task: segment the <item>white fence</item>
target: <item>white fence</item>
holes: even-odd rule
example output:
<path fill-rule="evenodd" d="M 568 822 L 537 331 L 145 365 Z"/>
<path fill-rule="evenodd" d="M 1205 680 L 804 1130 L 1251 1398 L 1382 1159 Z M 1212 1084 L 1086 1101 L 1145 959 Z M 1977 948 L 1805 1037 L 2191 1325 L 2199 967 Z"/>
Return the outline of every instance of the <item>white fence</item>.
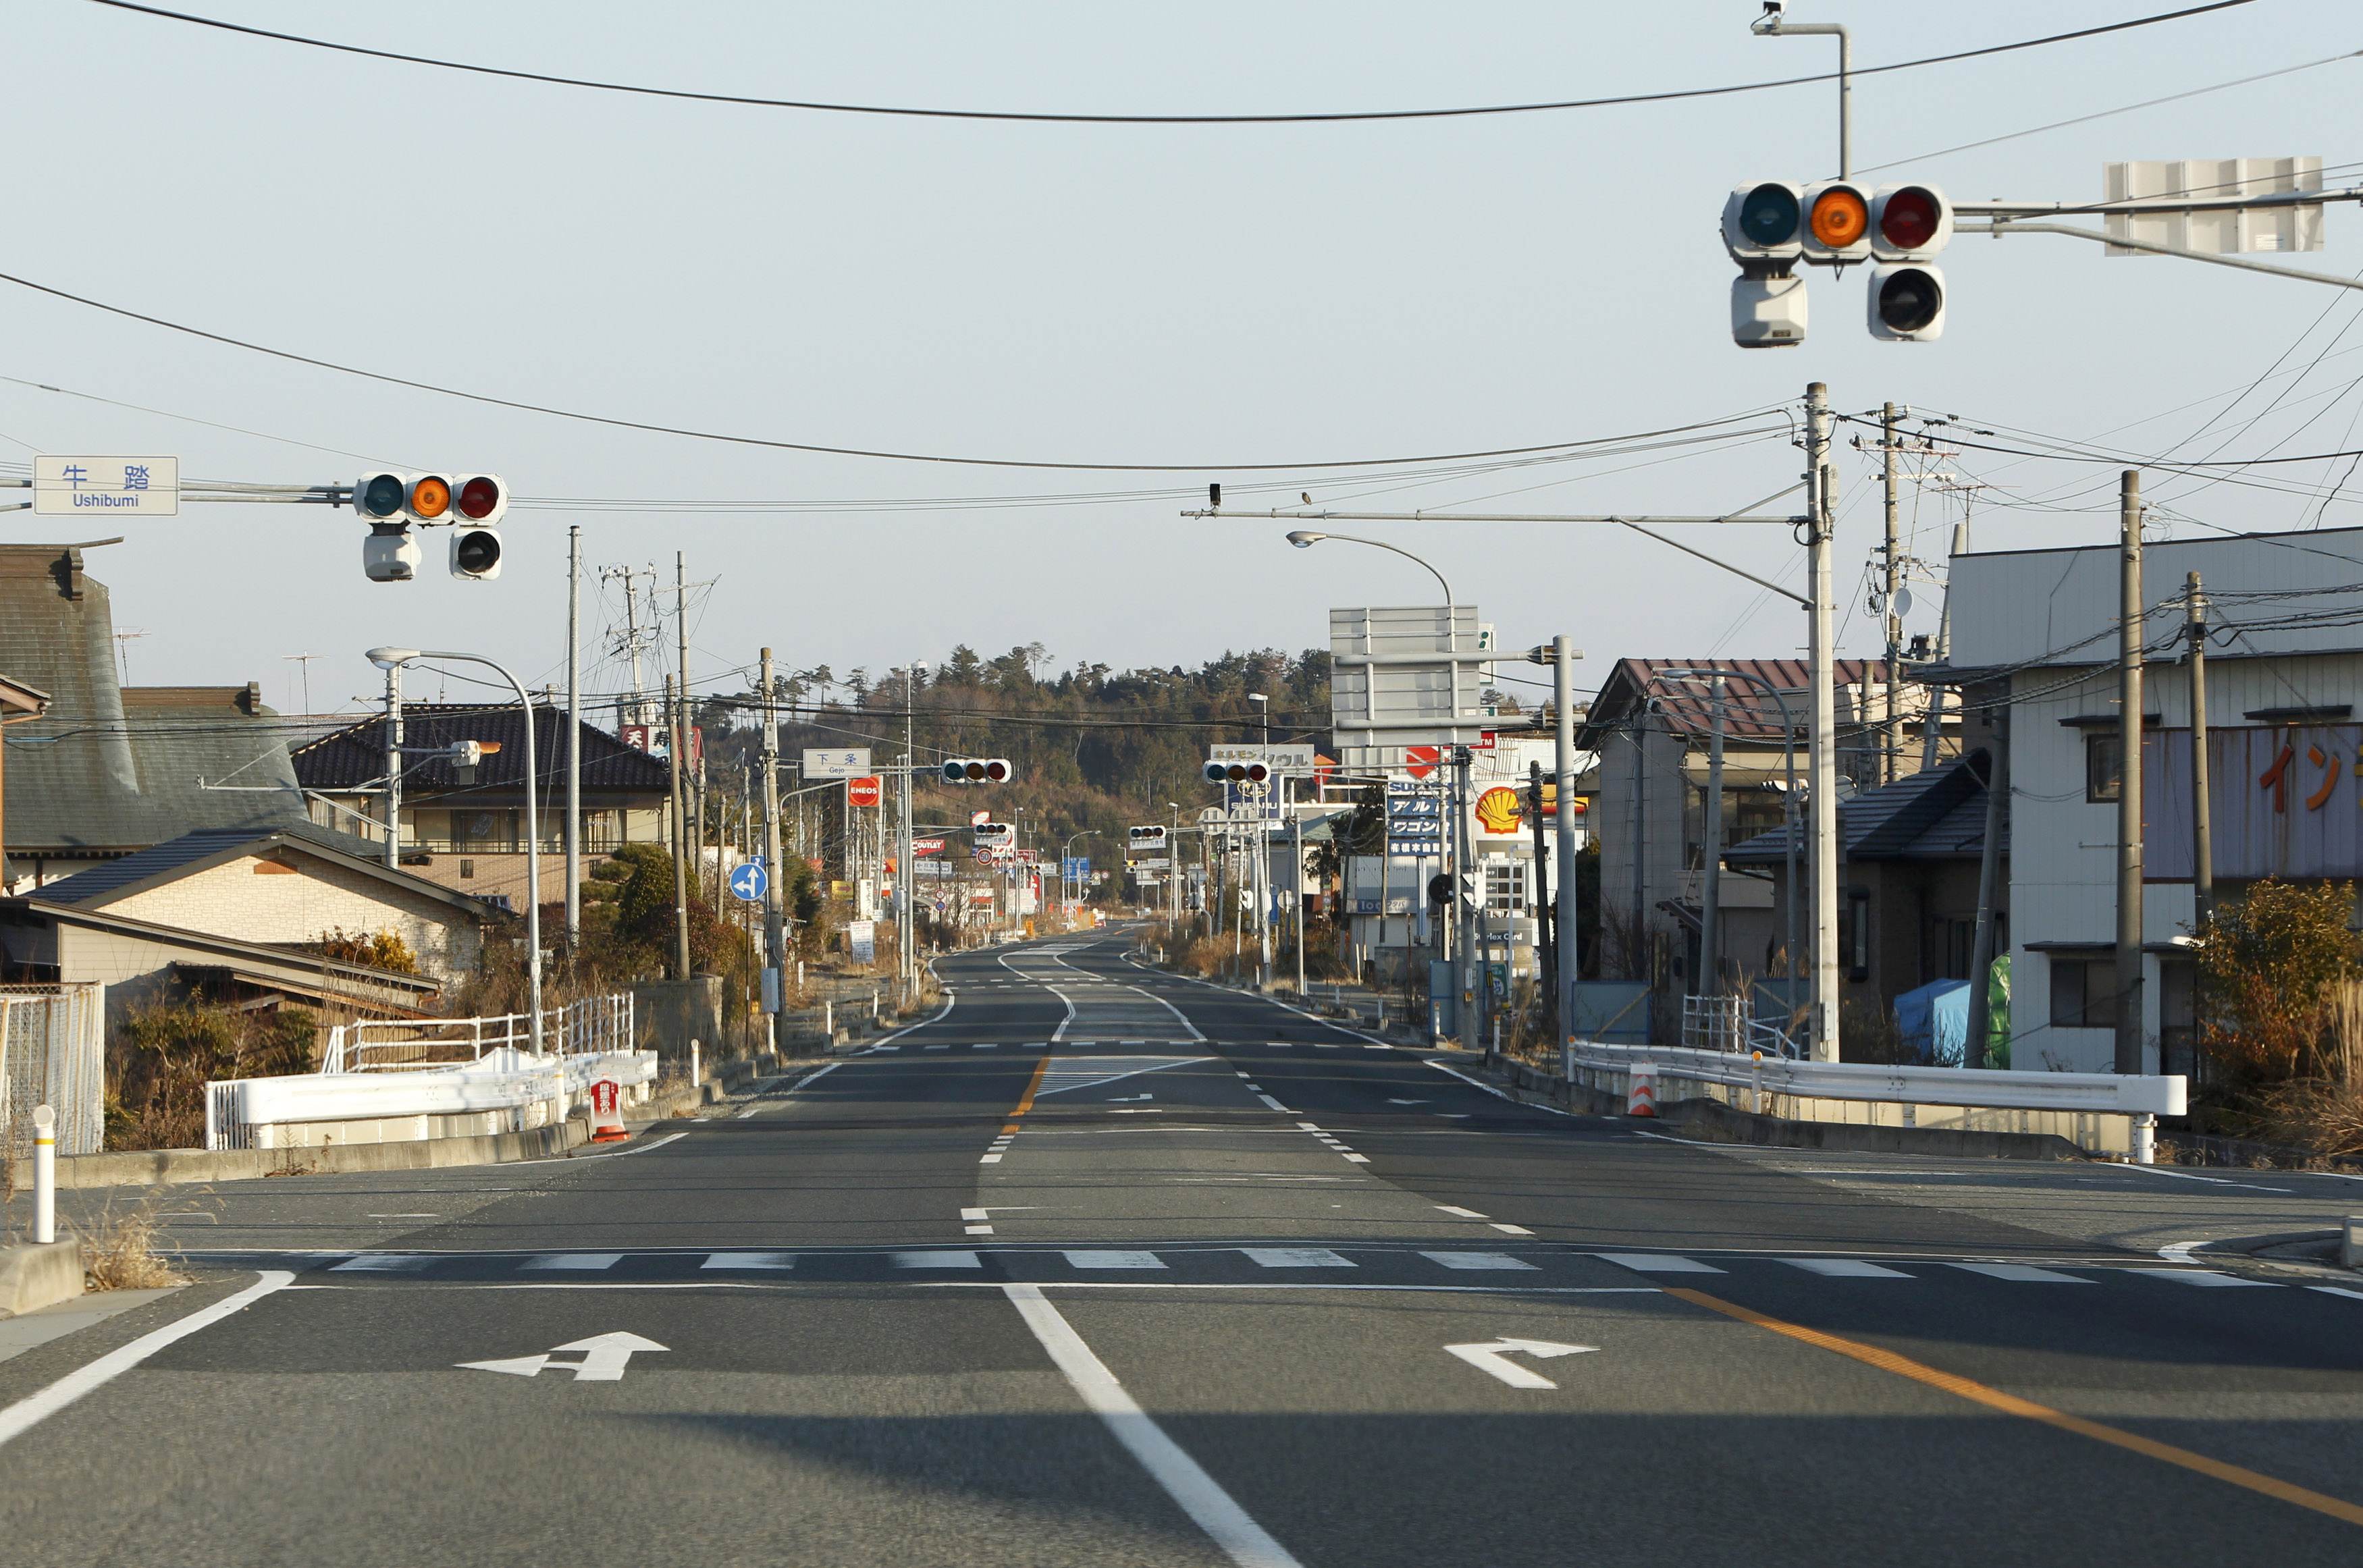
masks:
<path fill-rule="evenodd" d="M 1561 1073 L 1572 1083 L 1625 1099 L 1636 1067 L 1652 1071 L 1659 1106 L 1685 1098 L 1717 1099 L 1742 1110 L 1806 1121 L 1858 1121 L 1895 1126 L 1949 1126 L 1967 1130 L 2055 1132 L 2090 1150 L 2147 1159 L 2149 1131 L 2159 1115 L 2183 1115 L 2187 1107 L 2187 1079 L 2181 1076 L 2130 1076 L 1831 1063 L 1724 1052 L 1579 1042 L 1562 1048 Z"/>
<path fill-rule="evenodd" d="M 104 986 L 94 981 L 62 985 L 0 987 L 0 1158 L 29 1158 L 33 1151 L 32 1113 L 37 1106 L 49 1103 L 56 1114 L 57 1152 L 64 1155 L 100 1152 L 104 1136 Z"/>
<path fill-rule="evenodd" d="M 442 1069 L 483 1059 L 489 1052 L 531 1050 L 530 1013 L 460 1019 L 406 1021 L 366 1021 L 334 1027 L 323 1056 L 321 1074 L 403 1072 Z M 630 1051 L 634 1043 L 633 998 L 626 992 L 543 1010 L 543 1051 L 559 1056 Z"/>
<path fill-rule="evenodd" d="M 334 1143 L 382 1143 L 523 1131 L 560 1122 L 594 1081 L 611 1079 L 638 1101 L 659 1074 L 656 1053 L 632 1050 L 632 998 L 617 994 L 545 1011 L 543 1054 L 529 1052 L 529 1015 L 344 1025 L 333 1031 L 321 1072 L 208 1083 L 206 1094 L 206 1146 L 211 1149 L 307 1147 Z"/>

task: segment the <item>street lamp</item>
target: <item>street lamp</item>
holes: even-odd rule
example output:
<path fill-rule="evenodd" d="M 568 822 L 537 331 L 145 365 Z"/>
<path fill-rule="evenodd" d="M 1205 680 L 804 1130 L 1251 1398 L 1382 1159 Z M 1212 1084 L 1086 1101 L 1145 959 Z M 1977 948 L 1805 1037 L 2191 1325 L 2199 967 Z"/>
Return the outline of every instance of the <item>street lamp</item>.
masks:
<path fill-rule="evenodd" d="M 1456 602 L 1450 585 L 1441 571 L 1425 558 L 1399 547 L 1379 540 L 1359 536 L 1337 535 L 1322 532 L 1299 530 L 1287 534 L 1288 542 L 1298 548 L 1308 548 L 1316 543 L 1332 540 L 1358 544 L 1388 551 L 1412 560 L 1429 571 L 1438 581 L 1448 606 Z"/>
<path fill-rule="evenodd" d="M 536 753 L 536 719 L 530 694 L 513 673 L 492 659 L 464 652 L 382 646 L 367 650 L 366 656 L 376 667 L 390 673 L 409 663 L 422 659 L 455 660 L 481 665 L 496 672 L 516 690 L 524 717 L 524 753 L 528 883 L 527 915 L 528 946 L 529 1038 L 533 1054 L 539 1057 L 543 1047 L 542 967 L 539 921 L 539 830 Z"/>

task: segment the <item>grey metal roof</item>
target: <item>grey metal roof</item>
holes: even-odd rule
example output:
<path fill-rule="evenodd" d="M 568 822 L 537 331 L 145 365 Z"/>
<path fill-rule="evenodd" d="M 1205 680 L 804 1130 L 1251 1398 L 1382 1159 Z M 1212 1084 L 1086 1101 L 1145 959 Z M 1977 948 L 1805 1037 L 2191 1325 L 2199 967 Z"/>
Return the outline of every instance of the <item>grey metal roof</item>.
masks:
<path fill-rule="evenodd" d="M 1988 754 L 1981 750 L 1944 766 L 1916 773 L 1838 803 L 1840 851 L 1847 860 L 1932 859 L 1976 858 L 1982 854 L 1987 790 L 1982 778 Z M 1760 834 L 1726 851 L 1726 864 L 1769 865 L 1782 863 L 1787 854 L 1788 828 Z M 2002 853 L 2008 854 L 2008 815 L 2005 812 Z M 1801 830 L 1799 850 L 1804 852 L 1804 837 Z"/>
<path fill-rule="evenodd" d="M 430 898 L 472 918 L 490 918 L 495 911 L 485 900 L 461 893 L 382 863 L 382 845 L 358 836 L 302 822 L 262 830 L 220 829 L 196 832 L 139 852 L 117 857 L 46 885 L 28 895 L 35 902 L 94 909 L 222 862 L 286 849 L 324 858 L 417 896 Z"/>
<path fill-rule="evenodd" d="M 16 861 L 58 856 L 99 857 L 158 845 L 197 828 L 267 826 L 303 820 L 303 803 L 276 718 L 247 688 L 119 688 L 108 590 L 83 571 L 80 548 L 49 545 L 0 545 L 0 670 L 52 696 L 46 715 L 6 726 L 7 846 Z M 202 789 L 199 779 L 247 788 Z"/>
<path fill-rule="evenodd" d="M 469 740 L 499 744 L 479 765 L 473 784 L 459 785 L 449 761 L 406 754 L 403 782 L 405 798 L 411 803 L 463 790 L 474 796 L 521 798 L 525 772 L 523 716 L 515 704 L 403 704 L 405 751 Z M 385 771 L 385 719 L 381 714 L 339 727 L 336 732 L 301 745 L 294 754 L 294 771 L 306 789 L 332 793 L 382 783 Z M 584 791 L 605 795 L 665 796 L 671 790 L 666 764 L 585 722 L 581 727 L 582 781 Z M 535 709 L 536 778 L 546 801 L 564 787 L 568 718 L 563 707 L 537 703 Z"/>

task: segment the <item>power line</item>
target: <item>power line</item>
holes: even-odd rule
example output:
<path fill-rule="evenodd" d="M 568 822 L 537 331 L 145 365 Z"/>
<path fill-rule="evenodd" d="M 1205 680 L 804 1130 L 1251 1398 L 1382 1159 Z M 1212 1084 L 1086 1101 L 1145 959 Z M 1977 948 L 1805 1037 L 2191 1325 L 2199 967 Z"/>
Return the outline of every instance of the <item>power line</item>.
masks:
<path fill-rule="evenodd" d="M 757 97 L 574 77 L 390 50 L 255 27 L 123 0 L 89 0 L 103 6 L 235 34 L 383 61 L 495 78 L 618 94 L 739 106 L 886 116 L 1028 123 L 1123 125 L 1241 125 L 1361 122 L 1474 117 L 1616 106 L 1735 95 L 1833 81 L 1839 73 L 1826 72 L 1752 83 L 1583 99 L 1416 109 L 1226 115 L 1121 115 L 963 109 Z M 2206 4 L 2095 27 L 1853 71 L 1857 78 L 1963 61 L 2111 34 L 2244 6 L 2253 0 L 2213 0 Z"/>
<path fill-rule="evenodd" d="M 2 271 L 0 281 L 107 314 L 232 348 L 365 380 L 486 405 L 605 426 L 744 447 L 833 456 L 955 466 L 1071 471 L 1194 473 L 1260 472 L 1370 468 L 1525 456 L 1680 434 L 1729 423 L 1747 415 L 1625 435 L 1454 453 L 1279 462 L 1205 462 L 1110 463 L 917 453 L 807 443 L 674 426 L 514 400 L 375 371 L 256 343 L 103 302 Z"/>

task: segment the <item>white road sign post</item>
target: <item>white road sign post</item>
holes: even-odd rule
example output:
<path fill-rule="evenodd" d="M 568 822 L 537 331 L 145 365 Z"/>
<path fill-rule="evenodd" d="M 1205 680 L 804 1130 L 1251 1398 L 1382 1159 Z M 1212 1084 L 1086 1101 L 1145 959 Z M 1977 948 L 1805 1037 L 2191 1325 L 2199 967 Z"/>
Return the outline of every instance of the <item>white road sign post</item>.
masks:
<path fill-rule="evenodd" d="M 32 510 L 36 515 L 177 516 L 180 482 L 177 457 L 71 456 L 39 455 L 34 459 Z"/>

